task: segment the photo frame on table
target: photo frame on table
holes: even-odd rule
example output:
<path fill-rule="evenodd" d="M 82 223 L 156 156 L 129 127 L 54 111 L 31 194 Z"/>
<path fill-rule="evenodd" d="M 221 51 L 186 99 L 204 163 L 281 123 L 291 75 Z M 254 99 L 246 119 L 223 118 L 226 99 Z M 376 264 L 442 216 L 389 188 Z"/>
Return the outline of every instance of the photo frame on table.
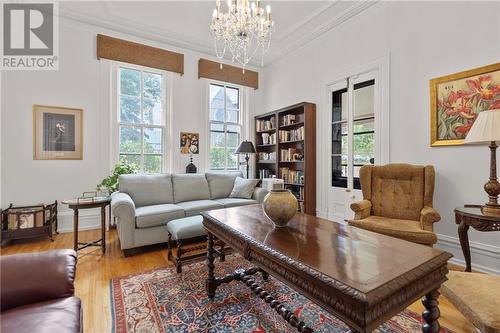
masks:
<path fill-rule="evenodd" d="M 430 118 L 431 122 L 430 127 L 430 141 L 431 146 L 461 145 L 475 120 L 480 112 L 500 108 L 500 63 L 489 65 L 437 78 L 430 80 Z"/>
<path fill-rule="evenodd" d="M 181 154 L 199 154 L 199 133 L 195 133 L 181 132 L 180 135 L 180 148 Z"/>
<path fill-rule="evenodd" d="M 81 160 L 83 157 L 83 109 L 42 105 L 33 105 L 33 159 L 38 160 Z"/>

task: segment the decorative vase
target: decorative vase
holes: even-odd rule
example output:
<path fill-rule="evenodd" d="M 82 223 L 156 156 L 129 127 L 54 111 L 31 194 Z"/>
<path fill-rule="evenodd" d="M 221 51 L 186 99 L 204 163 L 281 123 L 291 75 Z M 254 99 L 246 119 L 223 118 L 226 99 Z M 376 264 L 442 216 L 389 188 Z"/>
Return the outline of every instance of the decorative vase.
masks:
<path fill-rule="evenodd" d="M 267 217 L 272 220 L 276 227 L 286 227 L 287 223 L 291 220 L 296 213 L 298 209 L 298 202 L 295 196 L 288 190 L 280 189 L 282 190 L 272 190 L 268 193 L 264 199 L 263 204 L 263 209 Z"/>

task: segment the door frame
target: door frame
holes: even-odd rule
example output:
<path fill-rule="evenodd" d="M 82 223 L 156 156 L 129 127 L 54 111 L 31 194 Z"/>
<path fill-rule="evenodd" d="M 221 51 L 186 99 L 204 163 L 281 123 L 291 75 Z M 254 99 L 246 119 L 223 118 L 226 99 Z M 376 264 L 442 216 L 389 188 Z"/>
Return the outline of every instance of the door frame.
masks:
<path fill-rule="evenodd" d="M 328 144 L 319 145 L 321 151 L 320 153 L 323 158 L 327 157 L 328 161 L 323 160 L 322 167 L 318 170 L 320 175 L 319 179 L 328 179 L 328 182 L 324 182 L 318 186 L 321 192 L 323 198 L 321 215 L 326 218 L 340 222 L 344 222 L 343 218 L 330 213 L 330 205 L 331 173 L 331 110 L 332 106 L 331 95 L 331 88 L 335 85 L 340 86 L 342 82 L 346 82 L 348 78 L 354 78 L 348 83 L 352 86 L 359 77 L 362 81 L 364 76 L 374 71 L 377 91 L 375 95 L 374 107 L 375 117 L 375 151 L 378 157 L 377 164 L 384 164 L 389 163 L 390 159 L 390 58 L 391 56 L 387 55 L 360 66 L 343 70 L 329 77 L 324 81 L 322 86 L 323 94 L 323 99 L 326 110 L 318 117 L 321 136 L 327 139 Z M 348 184 L 348 189 L 352 188 L 352 184 Z M 352 197 L 355 194 L 348 194 Z"/>

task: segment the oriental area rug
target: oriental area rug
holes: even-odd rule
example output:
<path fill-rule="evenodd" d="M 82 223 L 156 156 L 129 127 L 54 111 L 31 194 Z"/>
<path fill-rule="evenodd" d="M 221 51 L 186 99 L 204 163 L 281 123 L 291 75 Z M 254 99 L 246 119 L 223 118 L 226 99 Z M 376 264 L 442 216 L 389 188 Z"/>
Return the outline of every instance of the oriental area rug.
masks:
<path fill-rule="evenodd" d="M 184 265 L 182 274 L 176 274 L 174 266 L 117 278 L 111 279 L 111 296 L 113 323 L 113 333 L 168 333 L 201 332 L 205 333 L 234 332 L 253 332 L 257 333 L 272 332 L 297 332 L 279 315 L 242 283 L 236 282 L 221 285 L 217 289 L 215 298 L 211 300 L 206 296 L 205 283 L 207 272 L 205 261 Z M 351 330 L 342 322 L 287 286 L 270 276 L 268 281 L 260 283 L 264 288 L 290 309 L 303 321 L 316 332 L 347 333 Z M 394 332 L 421 332 L 422 317 L 413 311 L 405 310 L 378 328 L 377 332 L 383 333 Z M 240 255 L 228 255 L 224 263 L 216 262 L 216 277 L 231 273 L 238 268 L 249 268 L 251 264 L 245 261 Z M 441 333 L 452 332 L 443 327 Z M 256 274 L 256 279 L 261 282 L 260 274 Z"/>

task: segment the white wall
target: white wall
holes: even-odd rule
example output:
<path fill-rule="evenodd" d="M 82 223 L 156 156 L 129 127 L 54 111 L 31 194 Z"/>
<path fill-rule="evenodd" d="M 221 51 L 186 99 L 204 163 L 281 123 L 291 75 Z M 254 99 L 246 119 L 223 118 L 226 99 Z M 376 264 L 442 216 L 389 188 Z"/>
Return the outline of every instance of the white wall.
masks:
<path fill-rule="evenodd" d="M 500 61 L 500 2 L 381 2 L 356 17 L 306 44 L 295 52 L 265 68 L 261 78 L 263 82 L 257 109 L 261 113 L 303 101 L 317 103 L 319 113 L 328 112 L 325 98 L 323 94 L 325 80 L 346 69 L 355 68 L 385 56 L 390 56 L 390 161 L 434 165 L 437 172 L 434 205 L 442 215 L 442 221 L 434 226 L 440 240 L 438 246 L 453 253 L 459 261 L 463 258 L 458 242 L 457 228 L 454 221 L 453 208 L 466 203 L 484 203 L 487 199 L 482 187 L 489 177 L 489 153 L 487 147 L 452 147 L 430 148 L 429 143 L 429 79 Z M 500 233 L 481 233 L 469 231 L 475 267 L 500 273 Z M 318 210 L 320 214 L 326 212 L 325 202 L 329 176 L 318 176 Z M 326 165 L 328 156 L 318 156 L 318 165 Z M 317 139 L 318 148 L 326 143 L 320 132 Z"/>
<path fill-rule="evenodd" d="M 172 73 L 172 109 L 173 113 L 171 139 L 168 144 L 173 146 L 172 172 L 185 172 L 185 167 L 189 162 L 189 155 L 181 155 L 178 147 L 179 133 L 183 131 L 200 132 L 202 149 L 199 155 L 194 155 L 194 160 L 199 172 L 205 171 L 207 154 L 206 145 L 208 124 L 203 116 L 206 112 L 205 89 L 207 81 L 198 79 L 197 70 L 199 57 L 211 59 L 208 55 L 181 49 L 155 42 L 129 36 L 66 19 L 60 19 L 59 71 L 7 71 L 2 73 L 1 118 L 1 161 L 0 204 L 4 207 L 10 203 L 23 204 L 58 201 L 80 195 L 84 191 L 92 190 L 110 172 L 110 111 L 109 107 L 110 81 L 110 62 L 96 60 L 95 38 L 97 33 L 107 34 L 183 53 L 185 57 L 185 72 L 183 76 Z M 32 133 L 32 104 L 38 104 L 84 108 L 84 137 L 83 160 L 68 161 L 60 160 L 33 160 Z M 100 226 L 97 211 L 85 210 L 80 213 L 81 229 L 93 228 Z M 59 205 L 60 229 L 64 231 L 72 231 L 72 213 L 63 205 Z"/>

